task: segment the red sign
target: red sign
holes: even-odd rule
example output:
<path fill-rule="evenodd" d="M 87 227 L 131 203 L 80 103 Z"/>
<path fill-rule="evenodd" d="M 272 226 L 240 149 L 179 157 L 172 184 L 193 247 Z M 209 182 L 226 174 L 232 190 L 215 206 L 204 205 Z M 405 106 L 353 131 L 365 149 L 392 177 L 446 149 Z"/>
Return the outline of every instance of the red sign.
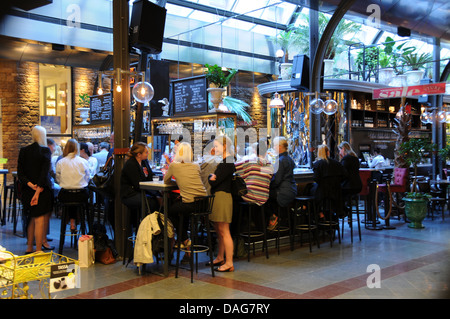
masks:
<path fill-rule="evenodd" d="M 402 87 L 397 87 L 377 89 L 373 89 L 373 99 L 378 99 L 397 98 L 415 96 L 426 95 L 430 95 L 445 94 L 446 84 L 447 83 L 444 82 L 440 83 L 435 83 L 422 85 Z"/>

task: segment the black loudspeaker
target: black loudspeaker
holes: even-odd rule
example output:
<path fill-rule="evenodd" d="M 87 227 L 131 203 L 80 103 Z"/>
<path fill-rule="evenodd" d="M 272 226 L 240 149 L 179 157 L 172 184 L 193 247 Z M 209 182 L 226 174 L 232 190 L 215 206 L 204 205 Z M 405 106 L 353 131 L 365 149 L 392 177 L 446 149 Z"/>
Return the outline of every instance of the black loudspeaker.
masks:
<path fill-rule="evenodd" d="M 310 85 L 310 66 L 309 57 L 306 55 L 296 55 L 293 60 L 292 75 L 291 79 L 290 86 L 297 89 L 301 91 L 309 91 Z"/>
<path fill-rule="evenodd" d="M 151 54 L 158 54 L 162 51 L 162 47 L 167 10 L 166 9 L 147 0 L 139 0 L 133 3 L 131 20 L 130 23 L 130 44 L 131 46 L 147 52 Z"/>
<path fill-rule="evenodd" d="M 405 37 L 410 37 L 411 35 L 411 30 L 407 28 L 399 26 L 398 27 L 397 32 L 398 36 Z"/>
<path fill-rule="evenodd" d="M 149 60 L 149 83 L 153 86 L 154 90 L 154 96 L 150 104 L 151 113 L 151 118 L 161 117 L 164 111 L 160 108 L 164 105 L 157 102 L 165 98 L 170 99 L 170 90 L 169 67 L 169 62 L 162 60 Z"/>

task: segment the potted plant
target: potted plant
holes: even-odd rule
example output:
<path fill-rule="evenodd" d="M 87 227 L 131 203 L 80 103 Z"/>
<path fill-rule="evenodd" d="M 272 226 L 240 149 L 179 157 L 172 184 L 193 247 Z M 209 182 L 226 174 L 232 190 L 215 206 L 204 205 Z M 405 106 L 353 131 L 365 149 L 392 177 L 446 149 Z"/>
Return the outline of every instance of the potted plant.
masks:
<path fill-rule="evenodd" d="M 82 120 L 82 122 L 78 124 L 83 125 L 89 124 L 89 122 L 87 122 L 88 117 L 89 118 L 90 102 L 90 98 L 88 94 L 79 94 L 78 99 L 78 105 L 82 106 L 77 109 L 80 111 L 80 117 Z"/>
<path fill-rule="evenodd" d="M 391 54 L 391 64 L 394 69 L 395 75 L 391 83 L 391 86 L 396 86 L 398 87 L 407 86 L 407 78 L 405 74 L 405 65 L 402 60 L 402 56 L 407 55 L 415 50 L 417 48 L 409 46 L 405 46 L 408 42 L 404 42 L 395 47 L 394 45 L 390 46 L 386 54 Z M 386 39 L 390 43 L 394 43 L 392 38 L 388 37 Z"/>
<path fill-rule="evenodd" d="M 284 53 L 283 59 L 280 63 L 280 75 L 283 80 L 290 80 L 292 73 L 292 68 L 293 64 L 289 62 L 289 51 L 292 47 L 296 45 L 297 39 L 296 30 L 290 26 L 287 29 L 280 32 L 275 36 L 269 38 L 269 40 L 279 47 Z"/>
<path fill-rule="evenodd" d="M 434 150 L 435 146 L 427 139 L 410 139 L 400 145 L 399 151 L 403 156 L 406 162 L 414 167 L 414 173 L 412 191 L 408 193 L 403 199 L 405 203 L 405 213 L 410 223 L 407 227 L 414 228 L 424 228 L 422 222 L 427 213 L 428 201 L 431 195 L 415 191 L 417 183 L 416 179 L 417 173 L 417 167 L 423 160 L 428 153 Z"/>
<path fill-rule="evenodd" d="M 346 36 L 350 34 L 355 33 L 361 29 L 361 26 L 356 23 L 346 20 L 342 20 L 336 28 L 330 40 L 325 52 L 324 59 L 324 75 L 329 75 L 333 74 L 333 65 L 335 56 L 345 51 L 346 49 L 344 45 L 353 41 L 345 40 Z M 301 18 L 304 22 L 297 26 L 293 25 L 288 26 L 288 30 L 292 30 L 293 32 L 289 34 L 290 48 L 298 50 L 299 52 L 307 54 L 309 52 L 310 42 L 309 43 L 310 35 L 310 28 L 309 15 L 304 13 L 300 13 Z M 321 12 L 319 12 L 319 35 L 321 37 L 330 19 L 328 16 Z"/>
<path fill-rule="evenodd" d="M 407 80 L 408 85 L 419 85 L 420 81 L 423 77 L 425 71 L 422 69 L 426 63 L 432 62 L 432 58 L 430 54 L 424 52 L 420 54 L 412 51 L 401 56 L 401 61 L 412 69 L 406 72 Z"/>
<path fill-rule="evenodd" d="M 210 99 L 214 106 L 215 111 L 218 111 L 219 104 L 223 101 L 223 94 L 226 90 L 226 88 L 230 82 L 237 72 L 237 70 L 235 69 L 224 71 L 221 66 L 220 68 L 217 64 L 213 65 L 205 64 L 206 70 L 206 78 L 208 81 L 210 86 L 207 90 L 210 94 Z M 228 74 L 224 73 L 228 71 Z"/>

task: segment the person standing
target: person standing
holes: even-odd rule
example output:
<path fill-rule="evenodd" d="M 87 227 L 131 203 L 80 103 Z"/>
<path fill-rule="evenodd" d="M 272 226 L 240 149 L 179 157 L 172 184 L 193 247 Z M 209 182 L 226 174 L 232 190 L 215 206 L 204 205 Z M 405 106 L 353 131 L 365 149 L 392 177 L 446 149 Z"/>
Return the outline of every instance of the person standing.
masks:
<path fill-rule="evenodd" d="M 235 171 L 234 156 L 233 146 L 231 140 L 226 136 L 219 136 L 214 141 L 215 155 L 220 156 L 222 160 L 217 166 L 214 174 L 211 174 L 208 181 L 211 186 L 211 192 L 215 197 L 210 220 L 214 222 L 214 227 L 218 237 L 218 253 L 216 259 L 213 261 L 214 265 L 219 266 L 215 271 L 224 272 L 230 272 L 234 271 L 233 258 L 233 240 L 230 231 L 230 223 L 232 222 L 233 208 L 233 201 L 231 193 L 231 187 L 233 175 Z"/>
<path fill-rule="evenodd" d="M 22 203 L 24 207 L 24 211 L 27 211 L 29 215 L 29 220 L 27 232 L 27 249 L 24 254 L 33 253 L 33 240 L 36 244 L 36 251 L 49 250 L 55 249 L 48 245 L 46 228 L 53 206 L 53 196 L 52 183 L 50 178 L 51 152 L 47 146 L 46 131 L 44 127 L 40 126 L 34 126 L 31 132 L 33 143 L 20 149 L 19 153 L 17 170 L 18 178 L 22 186 Z"/>

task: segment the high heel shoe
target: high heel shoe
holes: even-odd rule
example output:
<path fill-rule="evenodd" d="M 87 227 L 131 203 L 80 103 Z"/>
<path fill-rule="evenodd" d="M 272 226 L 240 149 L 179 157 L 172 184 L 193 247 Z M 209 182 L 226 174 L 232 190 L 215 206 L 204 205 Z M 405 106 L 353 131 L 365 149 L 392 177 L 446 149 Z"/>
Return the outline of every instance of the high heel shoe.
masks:
<path fill-rule="evenodd" d="M 234 266 L 232 266 L 226 269 L 220 269 L 220 267 L 217 267 L 215 270 L 215 271 L 220 272 L 234 272 Z"/>
<path fill-rule="evenodd" d="M 45 250 L 51 251 L 55 249 L 55 247 L 53 246 L 46 247 L 45 245 L 42 245 L 42 250 L 46 251 Z"/>
<path fill-rule="evenodd" d="M 221 266 L 225 264 L 225 260 L 224 260 L 217 262 L 213 262 L 213 266 Z M 211 263 L 209 262 L 207 262 L 205 266 L 207 267 L 211 266 Z"/>

